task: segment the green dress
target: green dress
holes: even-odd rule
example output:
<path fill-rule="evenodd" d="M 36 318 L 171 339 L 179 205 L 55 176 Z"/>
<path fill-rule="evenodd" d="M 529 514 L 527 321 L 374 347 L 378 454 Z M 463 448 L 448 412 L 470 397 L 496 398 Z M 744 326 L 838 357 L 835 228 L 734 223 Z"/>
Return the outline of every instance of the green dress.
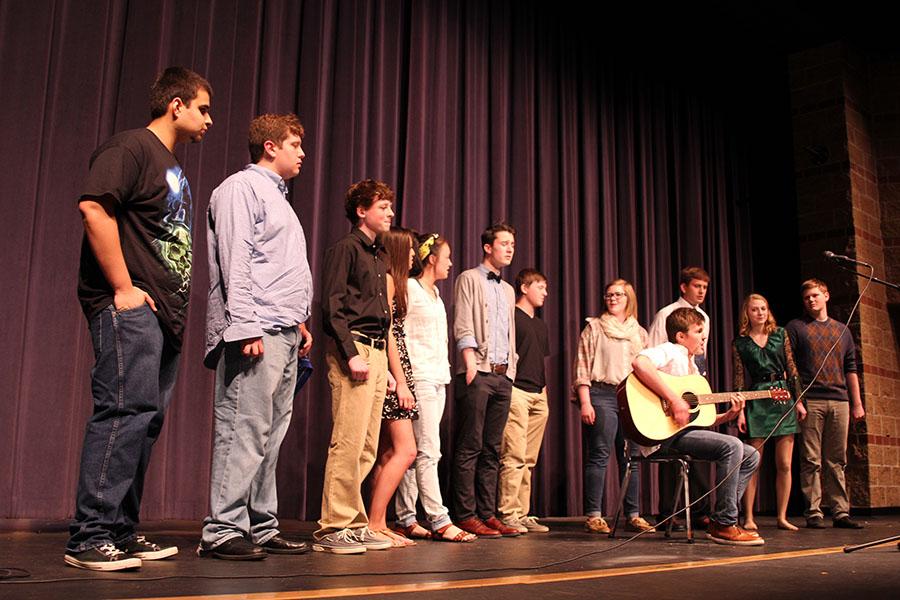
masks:
<path fill-rule="evenodd" d="M 779 387 L 792 392 L 792 400 L 780 402 L 767 398 L 747 402 L 745 410 L 749 438 L 765 438 L 786 411 L 791 411 L 772 436 L 781 436 L 797 433 L 799 429 L 796 413 L 791 407 L 799 392 L 799 379 L 788 337 L 784 328 L 777 327 L 769 335 L 765 346 L 761 347 L 749 336 L 738 336 L 733 343 L 734 379 L 736 391 L 754 391 Z"/>

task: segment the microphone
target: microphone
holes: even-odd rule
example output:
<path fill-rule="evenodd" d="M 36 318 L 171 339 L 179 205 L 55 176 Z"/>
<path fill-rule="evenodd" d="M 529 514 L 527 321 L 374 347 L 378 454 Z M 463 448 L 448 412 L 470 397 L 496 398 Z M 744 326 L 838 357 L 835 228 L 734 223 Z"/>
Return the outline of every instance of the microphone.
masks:
<path fill-rule="evenodd" d="M 828 259 L 836 261 L 840 261 L 852 263 L 864 266 L 871 268 L 871 265 L 865 262 L 849 257 L 845 255 L 837 254 L 831 251 L 827 250 L 823 252 L 823 256 Z"/>

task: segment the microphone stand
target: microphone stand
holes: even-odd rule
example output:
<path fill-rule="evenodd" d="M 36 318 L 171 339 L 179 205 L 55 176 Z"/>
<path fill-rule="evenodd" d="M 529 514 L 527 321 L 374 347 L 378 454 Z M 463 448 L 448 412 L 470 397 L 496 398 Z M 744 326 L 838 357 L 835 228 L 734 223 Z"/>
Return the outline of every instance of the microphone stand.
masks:
<path fill-rule="evenodd" d="M 851 268 L 835 262 L 835 265 L 839 268 L 848 272 L 856 274 L 858 277 L 862 277 L 890 288 L 900 291 L 900 284 L 885 281 L 873 276 L 871 278 L 868 274 L 860 273 L 857 269 Z"/>
<path fill-rule="evenodd" d="M 900 551 L 900 535 L 896 535 L 885 538 L 855 545 L 845 546 L 842 552 L 848 553 L 867 548 L 897 541 L 898 543 L 897 547 Z M 872 275 L 861 273 L 856 268 L 850 268 L 835 262 L 836 266 L 844 270 L 878 283 L 886 287 L 895 289 L 900 291 L 900 286 L 896 283 L 880 280 Z"/>

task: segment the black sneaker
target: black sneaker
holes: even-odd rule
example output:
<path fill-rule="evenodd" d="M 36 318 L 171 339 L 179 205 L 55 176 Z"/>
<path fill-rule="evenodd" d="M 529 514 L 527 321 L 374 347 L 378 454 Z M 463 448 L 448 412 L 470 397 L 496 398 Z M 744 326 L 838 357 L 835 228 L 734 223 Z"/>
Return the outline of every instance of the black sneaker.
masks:
<path fill-rule="evenodd" d="M 65 563 L 71 566 L 89 570 L 112 571 L 141 568 L 142 562 L 140 558 L 128 556 L 112 543 L 107 543 L 78 553 L 66 552 L 64 557 Z"/>
<path fill-rule="evenodd" d="M 157 560 L 166 558 L 174 555 L 178 553 L 178 548 L 175 546 L 162 547 L 157 544 L 147 540 L 145 536 L 139 535 L 129 541 L 117 546 L 120 550 L 131 556 L 144 560 Z"/>
<path fill-rule="evenodd" d="M 863 525 L 855 521 L 851 520 L 848 514 L 844 516 L 833 520 L 833 528 L 859 529 L 863 529 L 865 527 Z"/>

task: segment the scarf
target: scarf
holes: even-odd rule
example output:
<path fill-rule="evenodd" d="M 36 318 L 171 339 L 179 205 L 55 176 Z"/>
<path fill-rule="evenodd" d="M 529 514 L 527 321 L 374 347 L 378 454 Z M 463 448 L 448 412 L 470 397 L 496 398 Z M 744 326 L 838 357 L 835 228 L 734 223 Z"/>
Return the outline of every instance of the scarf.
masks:
<path fill-rule="evenodd" d="M 628 317 L 624 322 L 620 322 L 617 318 L 609 314 L 604 314 L 599 319 L 599 323 L 605 335 L 609 338 L 613 339 L 628 340 L 630 343 L 632 354 L 635 355 L 643 349 L 643 346 L 640 333 L 640 325 L 634 317 Z"/>

